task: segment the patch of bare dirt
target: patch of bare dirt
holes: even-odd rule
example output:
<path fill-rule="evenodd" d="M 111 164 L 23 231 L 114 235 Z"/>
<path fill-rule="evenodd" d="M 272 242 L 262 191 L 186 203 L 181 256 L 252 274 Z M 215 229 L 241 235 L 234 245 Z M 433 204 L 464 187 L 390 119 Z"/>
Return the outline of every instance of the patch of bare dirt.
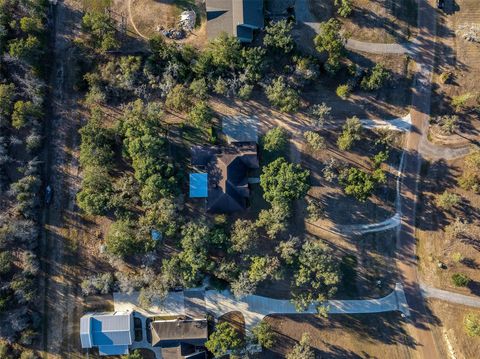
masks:
<path fill-rule="evenodd" d="M 311 345 L 314 349 L 317 358 L 326 358 L 330 359 L 337 358 L 408 358 L 412 357 L 410 350 L 413 342 L 407 333 L 400 315 L 395 313 L 386 314 L 375 314 L 350 316 L 344 315 L 331 315 L 327 318 L 322 318 L 311 315 L 280 315 L 270 316 L 265 319 L 272 326 L 275 333 L 275 342 L 272 349 L 263 351 L 259 356 L 263 358 L 284 358 L 287 353 L 291 351 L 293 347 L 300 339 L 305 332 L 311 336 Z"/>

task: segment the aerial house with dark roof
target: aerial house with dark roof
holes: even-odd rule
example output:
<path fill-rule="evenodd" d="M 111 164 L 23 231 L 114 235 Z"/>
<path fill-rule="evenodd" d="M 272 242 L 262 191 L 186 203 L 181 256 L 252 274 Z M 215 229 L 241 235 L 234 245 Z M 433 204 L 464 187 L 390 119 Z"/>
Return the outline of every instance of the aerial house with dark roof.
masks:
<path fill-rule="evenodd" d="M 214 213 L 231 213 L 245 210 L 248 206 L 248 200 L 250 196 L 250 173 L 259 168 L 259 162 L 257 152 L 257 145 L 254 143 L 236 143 L 224 148 L 217 148 L 195 147 L 192 150 L 192 165 L 206 171 L 208 180 L 208 189 L 206 199 L 206 206 L 207 212 Z"/>

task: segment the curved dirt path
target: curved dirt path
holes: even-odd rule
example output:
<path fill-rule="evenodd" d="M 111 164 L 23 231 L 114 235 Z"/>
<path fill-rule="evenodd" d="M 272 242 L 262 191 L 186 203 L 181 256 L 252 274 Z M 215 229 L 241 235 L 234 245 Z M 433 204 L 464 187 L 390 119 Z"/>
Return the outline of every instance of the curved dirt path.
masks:
<path fill-rule="evenodd" d="M 439 299 L 447 302 L 459 304 L 467 306 L 480 308 L 480 298 L 461 294 L 449 291 L 438 289 L 427 285 L 421 282 L 420 287 L 422 292 L 425 297 Z"/>
<path fill-rule="evenodd" d="M 130 22 L 133 28 L 138 35 L 144 39 L 149 40 L 149 38 L 141 33 L 138 29 L 133 19 L 132 13 L 131 10 L 132 0 L 128 0 L 128 14 Z"/>
<path fill-rule="evenodd" d="M 431 330 L 431 317 L 426 307 L 424 298 L 419 283 L 416 249 L 416 238 L 415 234 L 418 187 L 422 158 L 419 153 L 419 145 L 422 137 L 426 136 L 425 126 L 429 123 L 431 102 L 431 85 L 434 66 L 435 54 L 436 22 L 436 10 L 433 0 L 418 0 L 418 23 L 419 33 L 417 39 L 417 50 L 413 55 L 416 62 L 420 64 L 419 71 L 415 74 L 414 88 L 412 92 L 412 104 L 411 108 L 412 128 L 407 137 L 404 174 L 400 184 L 400 192 L 399 205 L 401 216 L 401 224 L 398 228 L 396 259 L 397 269 L 405 290 L 406 297 L 411 313 L 411 321 L 407 327 L 408 331 L 417 344 L 416 350 L 420 358 L 440 358 L 440 350 Z"/>
<path fill-rule="evenodd" d="M 435 144 L 429 141 L 425 134 L 420 141 L 418 150 L 423 157 L 430 160 L 453 160 L 458 159 L 464 157 L 469 153 L 470 149 L 469 145 L 463 147 L 457 148 L 452 148 L 445 146 Z"/>

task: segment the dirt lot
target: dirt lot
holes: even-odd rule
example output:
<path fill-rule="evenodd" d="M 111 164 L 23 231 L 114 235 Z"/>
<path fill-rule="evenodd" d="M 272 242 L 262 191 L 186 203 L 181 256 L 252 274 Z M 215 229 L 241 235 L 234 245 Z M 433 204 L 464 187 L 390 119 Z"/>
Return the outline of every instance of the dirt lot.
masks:
<path fill-rule="evenodd" d="M 420 260 L 419 267 L 424 280 L 433 286 L 463 293 L 480 295 L 480 273 L 478 269 L 480 264 L 480 251 L 470 243 L 456 239 L 451 239 L 445 232 L 446 227 L 454 221 L 456 217 L 466 219 L 469 223 L 469 231 L 472 235 L 480 230 L 480 220 L 478 210 L 480 206 L 480 196 L 463 190 L 456 186 L 456 179 L 461 172 L 463 160 L 458 160 L 453 162 L 445 162 L 441 161 L 423 165 L 423 180 L 421 184 L 422 197 L 420 203 L 417 220 L 417 236 L 419 240 L 418 252 Z M 447 189 L 462 197 L 461 203 L 450 211 L 441 210 L 435 204 L 435 196 Z M 468 288 L 458 288 L 453 286 L 451 282 L 452 273 L 465 273 L 473 279 Z M 439 261 L 446 266 L 442 269 L 438 265 Z"/>
<path fill-rule="evenodd" d="M 391 313 L 379 315 L 357 315 L 353 316 L 339 315 L 332 315 L 326 319 L 303 315 L 273 316 L 266 319 L 272 326 L 275 332 L 275 343 L 273 349 L 261 353 L 261 358 L 283 358 L 300 339 L 303 333 L 308 332 L 311 338 L 311 345 L 315 350 L 317 358 L 350 358 L 354 359 L 367 358 L 411 358 L 409 347 L 412 340 L 408 335 L 401 321 L 401 315 Z"/>
<path fill-rule="evenodd" d="M 414 38 L 416 34 L 417 12 L 417 6 L 415 0 L 381 0 L 377 1 L 365 0 L 352 0 L 353 13 L 347 18 L 343 18 L 337 15 L 336 17 L 343 23 L 343 28 L 347 35 L 357 40 L 386 43 L 405 42 Z M 321 21 L 325 21 L 324 16 L 325 0 L 310 0 L 310 9 Z"/>
<path fill-rule="evenodd" d="M 468 336 L 464 329 L 463 321 L 465 316 L 469 313 L 475 313 L 480 314 L 479 310 L 466 307 L 455 304 L 451 304 L 438 300 L 427 300 L 433 315 L 438 321 L 438 325 L 434 327 L 434 335 L 438 338 L 443 338 L 443 347 L 441 349 L 445 358 L 448 357 L 460 359 L 470 359 L 477 358 L 480 350 L 480 338 L 473 338 Z"/>
<path fill-rule="evenodd" d="M 464 40 L 461 35 L 461 27 L 473 24 L 480 24 L 480 8 L 477 0 L 457 0 L 454 7 L 438 13 L 437 38 L 437 67 L 437 72 L 434 78 L 432 102 L 432 115 L 438 115 L 451 114 L 455 111 L 450 104 L 452 97 L 468 93 L 472 94 L 471 104 L 475 103 L 475 98 L 478 94 L 478 85 L 480 73 L 480 44 Z M 445 138 L 439 138 L 436 142 L 447 142 L 451 144 L 465 144 L 477 140 L 480 129 L 480 122 L 477 114 L 473 111 L 464 111 L 459 114 L 461 122 L 460 135 L 456 135 Z M 441 74 L 449 71 L 452 75 L 452 79 L 446 83 L 442 83 Z"/>
<path fill-rule="evenodd" d="M 206 36 L 205 7 L 201 0 L 165 0 L 161 1 L 151 0 L 112 0 L 115 12 L 124 16 L 127 23 L 127 29 L 132 36 L 147 39 L 159 33 L 158 29 L 162 27 L 165 29 L 175 28 L 182 10 L 194 10 L 197 14 L 197 25 L 193 33 L 178 42 L 192 45 L 196 47 L 201 47 L 205 45 L 206 41 Z"/>

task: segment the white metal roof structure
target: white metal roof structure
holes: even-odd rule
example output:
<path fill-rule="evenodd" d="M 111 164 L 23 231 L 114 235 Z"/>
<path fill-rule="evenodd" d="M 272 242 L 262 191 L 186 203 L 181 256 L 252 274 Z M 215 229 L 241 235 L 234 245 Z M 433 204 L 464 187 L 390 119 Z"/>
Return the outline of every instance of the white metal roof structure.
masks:
<path fill-rule="evenodd" d="M 80 335 L 82 348 L 89 348 L 98 347 L 100 355 L 119 355 L 128 354 L 128 347 L 132 344 L 134 333 L 133 316 L 131 312 L 115 312 L 111 313 L 91 314 L 84 315 L 80 321 Z"/>

